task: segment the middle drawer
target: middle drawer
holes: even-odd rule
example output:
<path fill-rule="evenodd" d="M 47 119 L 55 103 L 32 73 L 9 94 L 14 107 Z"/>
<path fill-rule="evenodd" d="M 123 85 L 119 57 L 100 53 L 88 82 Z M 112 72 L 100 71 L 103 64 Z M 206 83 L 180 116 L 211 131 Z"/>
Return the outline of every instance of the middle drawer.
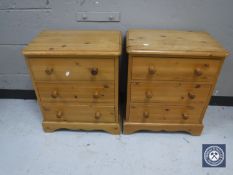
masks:
<path fill-rule="evenodd" d="M 79 81 L 81 82 L 73 83 L 62 83 L 64 84 L 58 83 L 36 83 L 38 90 L 39 95 L 42 102 L 94 102 L 102 102 L 114 104 L 114 83 L 110 81 L 102 82 L 97 81 L 93 82 L 83 81 Z"/>
<path fill-rule="evenodd" d="M 206 101 L 207 98 L 211 88 L 211 85 L 207 84 L 192 83 L 182 82 L 131 82 L 131 101 L 134 102 L 173 102 L 177 103 L 196 102 L 202 102 Z"/>

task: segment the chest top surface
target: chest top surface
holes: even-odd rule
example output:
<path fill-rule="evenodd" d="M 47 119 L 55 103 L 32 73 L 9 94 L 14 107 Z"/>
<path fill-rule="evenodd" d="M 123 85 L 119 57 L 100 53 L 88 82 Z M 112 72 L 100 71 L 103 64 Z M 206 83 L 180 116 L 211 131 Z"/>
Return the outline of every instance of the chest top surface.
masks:
<path fill-rule="evenodd" d="M 121 32 L 117 31 L 103 30 L 96 31 L 92 30 L 48 30 L 42 32 L 38 34 L 38 36 L 33 39 L 23 51 L 23 54 L 27 56 L 74 56 L 85 55 L 89 56 L 94 55 L 116 56 L 120 55 L 121 51 Z"/>
<path fill-rule="evenodd" d="M 133 30 L 129 30 L 127 34 L 127 52 L 131 54 L 136 54 L 134 55 L 140 54 L 172 56 L 180 56 L 201 57 L 214 57 L 225 58 L 228 54 L 228 52 L 212 37 L 206 32 L 181 31 L 177 30 L 148 30 L 137 29 Z"/>

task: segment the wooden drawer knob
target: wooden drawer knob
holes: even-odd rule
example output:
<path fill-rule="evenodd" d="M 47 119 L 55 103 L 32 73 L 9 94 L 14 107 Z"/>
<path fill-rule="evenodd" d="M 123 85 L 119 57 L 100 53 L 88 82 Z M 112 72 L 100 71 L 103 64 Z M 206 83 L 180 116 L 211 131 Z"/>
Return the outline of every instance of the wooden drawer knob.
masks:
<path fill-rule="evenodd" d="M 97 91 L 95 91 L 94 95 L 93 93 L 93 98 L 99 98 L 100 96 L 99 92 Z"/>
<path fill-rule="evenodd" d="M 51 75 L 54 71 L 53 68 L 46 68 L 45 72 L 47 75 Z"/>
<path fill-rule="evenodd" d="M 182 117 L 184 120 L 185 120 L 189 119 L 189 115 L 184 113 L 183 112 Z"/>
<path fill-rule="evenodd" d="M 94 76 L 98 74 L 98 68 L 91 68 L 91 74 Z"/>
<path fill-rule="evenodd" d="M 63 112 L 61 111 L 57 111 L 56 116 L 57 118 L 61 119 L 63 115 Z"/>
<path fill-rule="evenodd" d="M 153 96 L 152 92 L 150 91 L 146 91 L 145 94 L 146 98 L 152 98 Z"/>
<path fill-rule="evenodd" d="M 96 120 L 100 119 L 101 115 L 101 112 L 96 112 L 95 115 L 95 119 L 98 119 Z"/>
<path fill-rule="evenodd" d="M 190 99 L 194 99 L 196 96 L 196 95 L 190 92 L 189 91 L 188 96 Z"/>
<path fill-rule="evenodd" d="M 154 66 L 152 65 L 151 64 L 148 68 L 148 72 L 151 76 L 152 75 L 156 73 L 156 70 Z"/>
<path fill-rule="evenodd" d="M 51 96 L 52 98 L 56 98 L 60 95 L 59 94 L 57 90 L 53 90 L 55 91 L 52 91 Z"/>
<path fill-rule="evenodd" d="M 145 111 L 143 113 L 143 117 L 147 119 L 148 117 L 149 119 L 149 112 Z"/>
<path fill-rule="evenodd" d="M 196 68 L 194 71 L 194 74 L 197 76 L 201 76 L 203 73 L 201 69 L 200 68 Z"/>

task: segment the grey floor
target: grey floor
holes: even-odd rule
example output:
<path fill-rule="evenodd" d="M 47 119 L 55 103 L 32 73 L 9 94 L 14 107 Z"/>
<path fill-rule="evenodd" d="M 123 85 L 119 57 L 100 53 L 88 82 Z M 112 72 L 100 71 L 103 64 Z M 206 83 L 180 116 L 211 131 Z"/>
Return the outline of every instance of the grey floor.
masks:
<path fill-rule="evenodd" d="M 41 126 L 41 115 L 36 101 L 32 100 L 0 100 L 0 175 L 23 175 L 27 174 L 38 175 L 60 175 L 81 174 L 90 175 L 94 174 L 105 175 L 115 174 L 126 175 L 153 175 L 157 174 L 161 175 L 176 174 L 202 174 L 209 175 L 222 173 L 231 175 L 233 171 L 233 107 L 209 107 L 205 117 L 205 127 L 202 136 L 194 136 L 184 133 L 138 133 L 130 135 L 122 135 L 116 136 L 102 132 L 61 131 L 50 133 L 44 133 Z M 201 161 L 201 149 L 203 143 L 215 143 L 226 144 L 227 164 L 227 168 L 202 168 Z"/>

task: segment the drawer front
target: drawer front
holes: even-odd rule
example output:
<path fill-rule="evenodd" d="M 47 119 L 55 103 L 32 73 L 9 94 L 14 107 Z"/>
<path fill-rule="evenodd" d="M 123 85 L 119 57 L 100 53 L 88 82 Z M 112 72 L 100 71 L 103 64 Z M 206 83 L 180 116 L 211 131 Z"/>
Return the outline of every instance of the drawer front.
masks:
<path fill-rule="evenodd" d="M 155 103 L 156 104 L 141 104 L 139 103 L 135 104 L 135 103 L 130 105 L 130 114 L 129 118 L 130 122 L 138 122 L 151 123 L 155 122 L 160 123 L 199 123 L 200 118 L 203 110 L 203 105 L 202 103 L 198 104 L 190 104 L 186 106 L 171 105 Z"/>
<path fill-rule="evenodd" d="M 58 83 L 36 83 L 39 95 L 42 102 L 95 102 L 107 102 L 113 104 L 114 104 L 114 83 L 110 82 L 89 82 L 81 81 L 77 83 L 62 83 L 64 84 Z"/>
<path fill-rule="evenodd" d="M 136 102 L 173 102 L 177 103 L 198 102 L 205 102 L 207 99 L 209 92 L 210 94 L 211 85 L 207 84 L 203 84 L 178 82 L 132 82 L 131 85 L 131 101 Z"/>
<path fill-rule="evenodd" d="M 111 106 L 105 105 L 107 106 L 101 105 L 103 106 L 93 105 L 87 105 L 71 104 L 47 103 L 43 103 L 42 105 L 42 109 L 44 113 L 45 121 L 57 121 L 78 122 L 93 122 L 91 123 L 98 122 L 115 122 L 114 107 L 115 106 Z"/>
<path fill-rule="evenodd" d="M 214 81 L 216 76 L 217 76 L 218 70 L 221 62 L 219 60 L 197 59 L 186 59 L 164 58 L 158 58 L 138 57 L 134 57 L 133 59 L 132 72 L 132 79 L 135 80 L 172 80 L 195 81 Z"/>
<path fill-rule="evenodd" d="M 89 58 L 81 59 L 83 58 L 71 59 L 72 58 L 56 59 L 51 58 L 49 59 L 41 59 L 31 58 L 33 59 L 29 59 L 29 63 L 31 71 L 33 76 L 36 81 L 41 81 L 45 80 L 56 81 L 63 80 L 61 81 L 82 80 L 114 80 L 114 59 L 103 59 Z"/>

